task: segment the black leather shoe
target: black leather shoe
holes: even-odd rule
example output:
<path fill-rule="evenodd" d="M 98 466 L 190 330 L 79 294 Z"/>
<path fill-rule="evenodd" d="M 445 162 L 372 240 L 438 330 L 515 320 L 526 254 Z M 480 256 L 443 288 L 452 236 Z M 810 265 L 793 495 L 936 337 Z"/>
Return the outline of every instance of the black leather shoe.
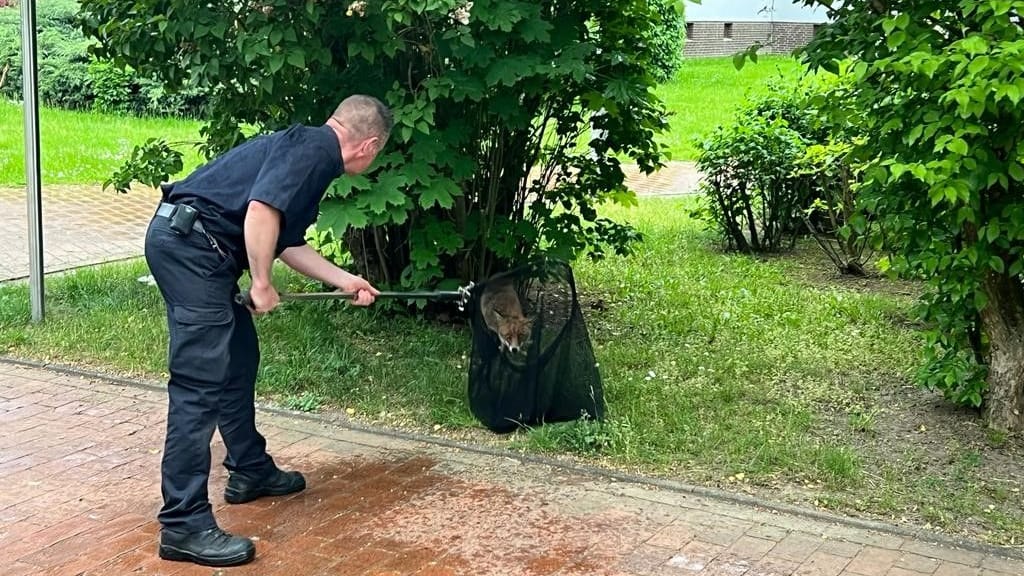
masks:
<path fill-rule="evenodd" d="M 230 535 L 217 527 L 203 532 L 191 533 L 181 533 L 164 530 L 160 534 L 159 557 L 166 560 L 192 562 L 203 566 L 224 567 L 245 564 L 253 560 L 255 553 L 255 547 L 251 539 Z"/>
<path fill-rule="evenodd" d="M 239 475 L 230 475 L 225 491 L 225 500 L 231 504 L 239 504 L 251 501 L 264 496 L 281 496 L 305 490 L 306 484 L 303 475 L 297 471 L 285 472 L 277 468 L 271 475 L 262 480 L 255 480 Z"/>

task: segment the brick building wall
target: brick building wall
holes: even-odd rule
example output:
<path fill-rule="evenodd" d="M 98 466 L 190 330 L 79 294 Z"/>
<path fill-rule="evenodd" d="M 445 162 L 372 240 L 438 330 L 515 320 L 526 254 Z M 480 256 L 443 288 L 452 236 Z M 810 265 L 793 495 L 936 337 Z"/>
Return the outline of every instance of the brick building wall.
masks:
<path fill-rule="evenodd" d="M 813 38 L 817 25 L 812 23 L 776 22 L 738 22 L 703 21 L 687 23 L 687 38 L 684 49 L 684 55 L 688 57 L 700 57 L 731 56 L 748 48 L 758 42 L 768 45 L 761 52 L 769 54 L 789 54 L 796 49 L 807 45 Z"/>

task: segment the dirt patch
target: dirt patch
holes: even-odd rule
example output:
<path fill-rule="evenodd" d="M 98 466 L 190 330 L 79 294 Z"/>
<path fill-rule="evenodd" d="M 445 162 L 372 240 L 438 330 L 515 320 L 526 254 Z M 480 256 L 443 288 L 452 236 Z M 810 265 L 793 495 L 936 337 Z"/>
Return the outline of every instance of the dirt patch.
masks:
<path fill-rule="evenodd" d="M 860 498 L 838 499 L 839 508 L 847 512 L 870 506 L 890 512 L 887 519 L 929 527 L 955 534 L 984 539 L 996 544 L 1021 545 L 1020 529 L 1024 529 L 1024 502 L 1021 498 L 1024 482 L 1019 476 L 1020 464 L 1024 459 L 1024 438 L 999 433 L 989 429 L 979 411 L 955 406 L 935 393 L 910 387 L 880 393 L 876 399 L 872 421 L 866 426 L 854 426 L 857 420 L 839 414 L 827 426 L 837 434 L 842 434 L 863 456 L 864 485 L 857 488 Z"/>
<path fill-rule="evenodd" d="M 765 261 L 778 263 L 784 266 L 792 279 L 810 286 L 822 288 L 837 288 L 852 291 L 896 296 L 901 298 L 916 299 L 922 294 L 924 288 L 922 283 L 888 278 L 880 272 L 873 260 L 865 266 L 866 276 L 857 276 L 840 273 L 832 262 L 820 248 L 812 240 L 806 239 L 797 243 L 793 250 L 782 253 L 762 256 Z"/>

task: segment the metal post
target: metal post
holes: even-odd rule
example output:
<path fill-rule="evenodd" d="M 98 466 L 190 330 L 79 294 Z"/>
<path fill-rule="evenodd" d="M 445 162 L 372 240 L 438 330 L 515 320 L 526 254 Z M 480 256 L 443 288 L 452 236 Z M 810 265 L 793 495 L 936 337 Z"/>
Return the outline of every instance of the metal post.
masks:
<path fill-rule="evenodd" d="M 38 92 L 36 34 L 36 0 L 21 0 L 24 112 L 25 138 L 25 169 L 28 209 L 29 241 L 29 276 L 31 313 L 33 322 L 41 322 L 44 316 L 44 287 L 41 176 L 39 161 L 40 154 L 39 137 Z"/>

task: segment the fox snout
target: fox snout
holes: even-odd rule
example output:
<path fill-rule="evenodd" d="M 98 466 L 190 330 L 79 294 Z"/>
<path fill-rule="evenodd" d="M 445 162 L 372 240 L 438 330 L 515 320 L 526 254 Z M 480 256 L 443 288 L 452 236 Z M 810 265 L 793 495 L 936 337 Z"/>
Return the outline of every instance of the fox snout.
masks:
<path fill-rule="evenodd" d="M 515 355 L 525 351 L 525 346 L 529 337 L 531 327 L 528 322 L 518 321 L 510 323 L 502 328 L 498 333 L 499 341 L 499 348 Z"/>

